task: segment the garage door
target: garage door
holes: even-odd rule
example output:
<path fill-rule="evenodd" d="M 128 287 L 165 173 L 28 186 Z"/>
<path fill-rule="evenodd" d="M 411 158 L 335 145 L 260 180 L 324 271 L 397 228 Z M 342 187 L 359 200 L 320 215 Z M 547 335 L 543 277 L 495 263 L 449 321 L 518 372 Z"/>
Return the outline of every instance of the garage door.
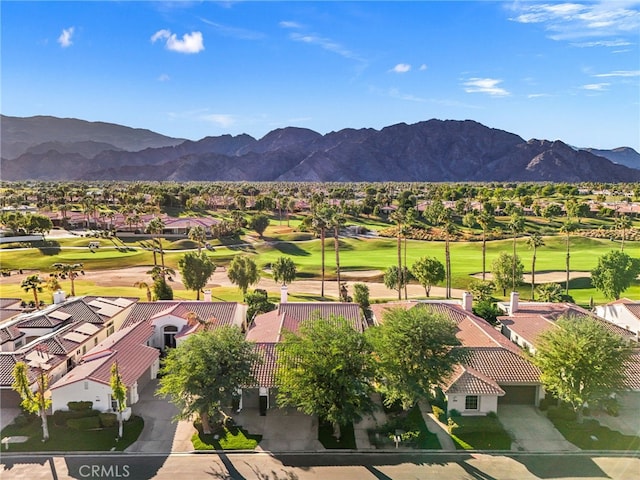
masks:
<path fill-rule="evenodd" d="M 536 386 L 507 386 L 501 385 L 501 388 L 505 391 L 505 395 L 501 397 L 498 397 L 498 404 L 520 404 L 535 405 L 536 401 Z"/>

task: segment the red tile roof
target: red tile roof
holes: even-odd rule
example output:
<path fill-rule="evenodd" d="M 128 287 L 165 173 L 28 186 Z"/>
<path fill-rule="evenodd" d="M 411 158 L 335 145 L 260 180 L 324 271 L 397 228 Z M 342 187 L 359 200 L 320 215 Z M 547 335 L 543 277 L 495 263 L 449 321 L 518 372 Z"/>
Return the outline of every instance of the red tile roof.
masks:
<path fill-rule="evenodd" d="M 505 395 L 505 391 L 493 380 L 480 372 L 470 367 L 458 365 L 453 373 L 445 383 L 443 387 L 443 392 L 450 394 L 485 395 L 494 395 L 501 396 Z"/>
<path fill-rule="evenodd" d="M 626 381 L 629 388 L 634 391 L 640 391 L 640 349 L 635 349 L 625 367 Z"/>
<path fill-rule="evenodd" d="M 219 326 L 228 325 L 234 325 L 237 320 L 237 317 L 242 316 L 240 311 L 244 306 L 235 302 L 214 302 L 192 301 L 157 301 L 155 302 L 138 302 L 132 308 L 129 314 L 123 323 L 123 328 L 130 326 L 143 321 L 148 322 L 157 317 L 170 314 L 182 318 L 186 320 L 189 313 L 194 312 L 200 318 L 206 320 L 216 318 Z"/>
<path fill-rule="evenodd" d="M 144 321 L 122 329 L 110 336 L 84 355 L 80 364 L 73 369 L 51 387 L 52 390 L 83 380 L 90 380 L 109 385 L 111 375 L 111 368 L 114 362 L 118 363 L 119 371 L 125 386 L 130 387 L 156 360 L 160 354 L 158 350 L 147 346 L 146 343 L 153 333 L 153 327 Z"/>
<path fill-rule="evenodd" d="M 257 385 L 252 385 L 248 387 L 262 386 L 263 387 L 271 388 L 276 386 L 275 377 L 278 355 L 276 343 L 256 343 L 254 349 L 261 357 L 262 361 L 253 365 L 253 375 L 257 382 Z"/>

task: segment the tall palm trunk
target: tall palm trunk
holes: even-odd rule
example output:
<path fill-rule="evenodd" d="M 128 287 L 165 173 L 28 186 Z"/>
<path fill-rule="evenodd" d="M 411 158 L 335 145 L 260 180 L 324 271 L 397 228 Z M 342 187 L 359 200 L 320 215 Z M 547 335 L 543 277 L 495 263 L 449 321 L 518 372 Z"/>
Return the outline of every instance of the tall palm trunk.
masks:
<path fill-rule="evenodd" d="M 401 227 L 399 222 L 397 225 L 397 253 L 398 265 L 397 280 L 398 300 L 402 300 L 402 293 L 401 295 L 403 276 L 402 264 L 402 260 L 401 251 L 402 253 L 401 244 Z"/>
<path fill-rule="evenodd" d="M 449 233 L 447 233 L 445 239 L 445 258 L 446 280 L 446 299 L 450 299 L 451 295 L 451 271 L 450 258 L 449 237 Z"/>
<path fill-rule="evenodd" d="M 407 240 L 406 233 L 405 231 L 404 240 L 404 261 L 403 276 L 404 286 L 405 300 L 408 300 L 408 294 L 407 290 L 408 278 L 404 278 L 406 273 L 407 273 Z"/>
<path fill-rule="evenodd" d="M 514 232 L 513 241 L 513 249 L 512 270 L 512 291 L 516 291 L 516 261 L 517 263 L 516 256 L 516 245 L 517 233 Z"/>
<path fill-rule="evenodd" d="M 483 227 L 482 238 L 482 279 L 483 283 L 485 281 L 486 273 L 486 232 L 484 228 Z"/>
<path fill-rule="evenodd" d="M 320 231 L 321 237 L 321 297 L 324 298 L 325 294 L 324 286 L 325 282 L 325 228 L 321 228 L 321 233 Z"/>
<path fill-rule="evenodd" d="M 531 278 L 531 298 L 533 302 L 535 299 L 535 274 L 536 254 L 537 248 L 534 242 L 533 247 L 532 265 Z"/>
<path fill-rule="evenodd" d="M 341 279 L 340 272 L 339 249 L 339 227 L 337 224 L 334 228 L 334 245 L 336 260 L 336 270 L 338 290 L 338 298 L 342 297 L 341 296 Z"/>
<path fill-rule="evenodd" d="M 570 269 L 570 238 L 569 233 L 567 233 L 566 242 L 566 283 L 565 292 L 568 296 L 569 292 Z"/>

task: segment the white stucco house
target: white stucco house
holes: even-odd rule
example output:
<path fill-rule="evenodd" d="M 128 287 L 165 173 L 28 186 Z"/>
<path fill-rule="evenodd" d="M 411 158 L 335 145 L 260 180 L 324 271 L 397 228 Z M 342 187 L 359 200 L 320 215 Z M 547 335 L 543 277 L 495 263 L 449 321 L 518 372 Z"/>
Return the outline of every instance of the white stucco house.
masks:
<path fill-rule="evenodd" d="M 636 334 L 636 336 L 640 334 L 640 301 L 635 301 L 624 298 L 605 305 L 596 306 L 595 311 L 596 315 L 608 321 Z"/>
<path fill-rule="evenodd" d="M 101 342 L 83 356 L 80 363 L 72 370 L 50 387 L 53 411 L 68 409 L 67 403 L 71 401 L 91 401 L 95 410 L 110 411 L 116 408 L 111 394 L 110 382 L 112 365 L 117 362 L 120 375 L 127 388 L 127 405 L 135 404 L 139 399 L 139 392 L 149 382 L 158 376 L 160 350 L 149 346 L 153 331 L 153 327 L 145 322 L 141 322 L 120 330 Z"/>

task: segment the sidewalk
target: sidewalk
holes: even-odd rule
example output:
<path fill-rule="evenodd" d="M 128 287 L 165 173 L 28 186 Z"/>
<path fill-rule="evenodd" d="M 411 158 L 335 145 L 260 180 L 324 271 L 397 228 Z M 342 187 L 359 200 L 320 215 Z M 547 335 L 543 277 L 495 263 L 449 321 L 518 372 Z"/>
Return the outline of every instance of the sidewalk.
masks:
<path fill-rule="evenodd" d="M 442 450 L 448 450 L 455 451 L 456 447 L 447 430 L 447 426 L 439 421 L 433 413 L 430 404 L 425 401 L 420 401 L 418 404 L 424 421 L 429 431 L 437 436 L 441 446 Z"/>
<path fill-rule="evenodd" d="M 358 423 L 354 425 L 354 431 L 356 446 L 358 450 L 371 450 L 376 448 L 375 446 L 371 445 L 367 431 L 367 430 L 375 428 L 383 425 L 387 422 L 387 418 L 382 407 L 382 401 L 379 394 L 373 394 L 373 400 L 379 408 L 374 411 L 372 415 L 367 415 Z"/>

